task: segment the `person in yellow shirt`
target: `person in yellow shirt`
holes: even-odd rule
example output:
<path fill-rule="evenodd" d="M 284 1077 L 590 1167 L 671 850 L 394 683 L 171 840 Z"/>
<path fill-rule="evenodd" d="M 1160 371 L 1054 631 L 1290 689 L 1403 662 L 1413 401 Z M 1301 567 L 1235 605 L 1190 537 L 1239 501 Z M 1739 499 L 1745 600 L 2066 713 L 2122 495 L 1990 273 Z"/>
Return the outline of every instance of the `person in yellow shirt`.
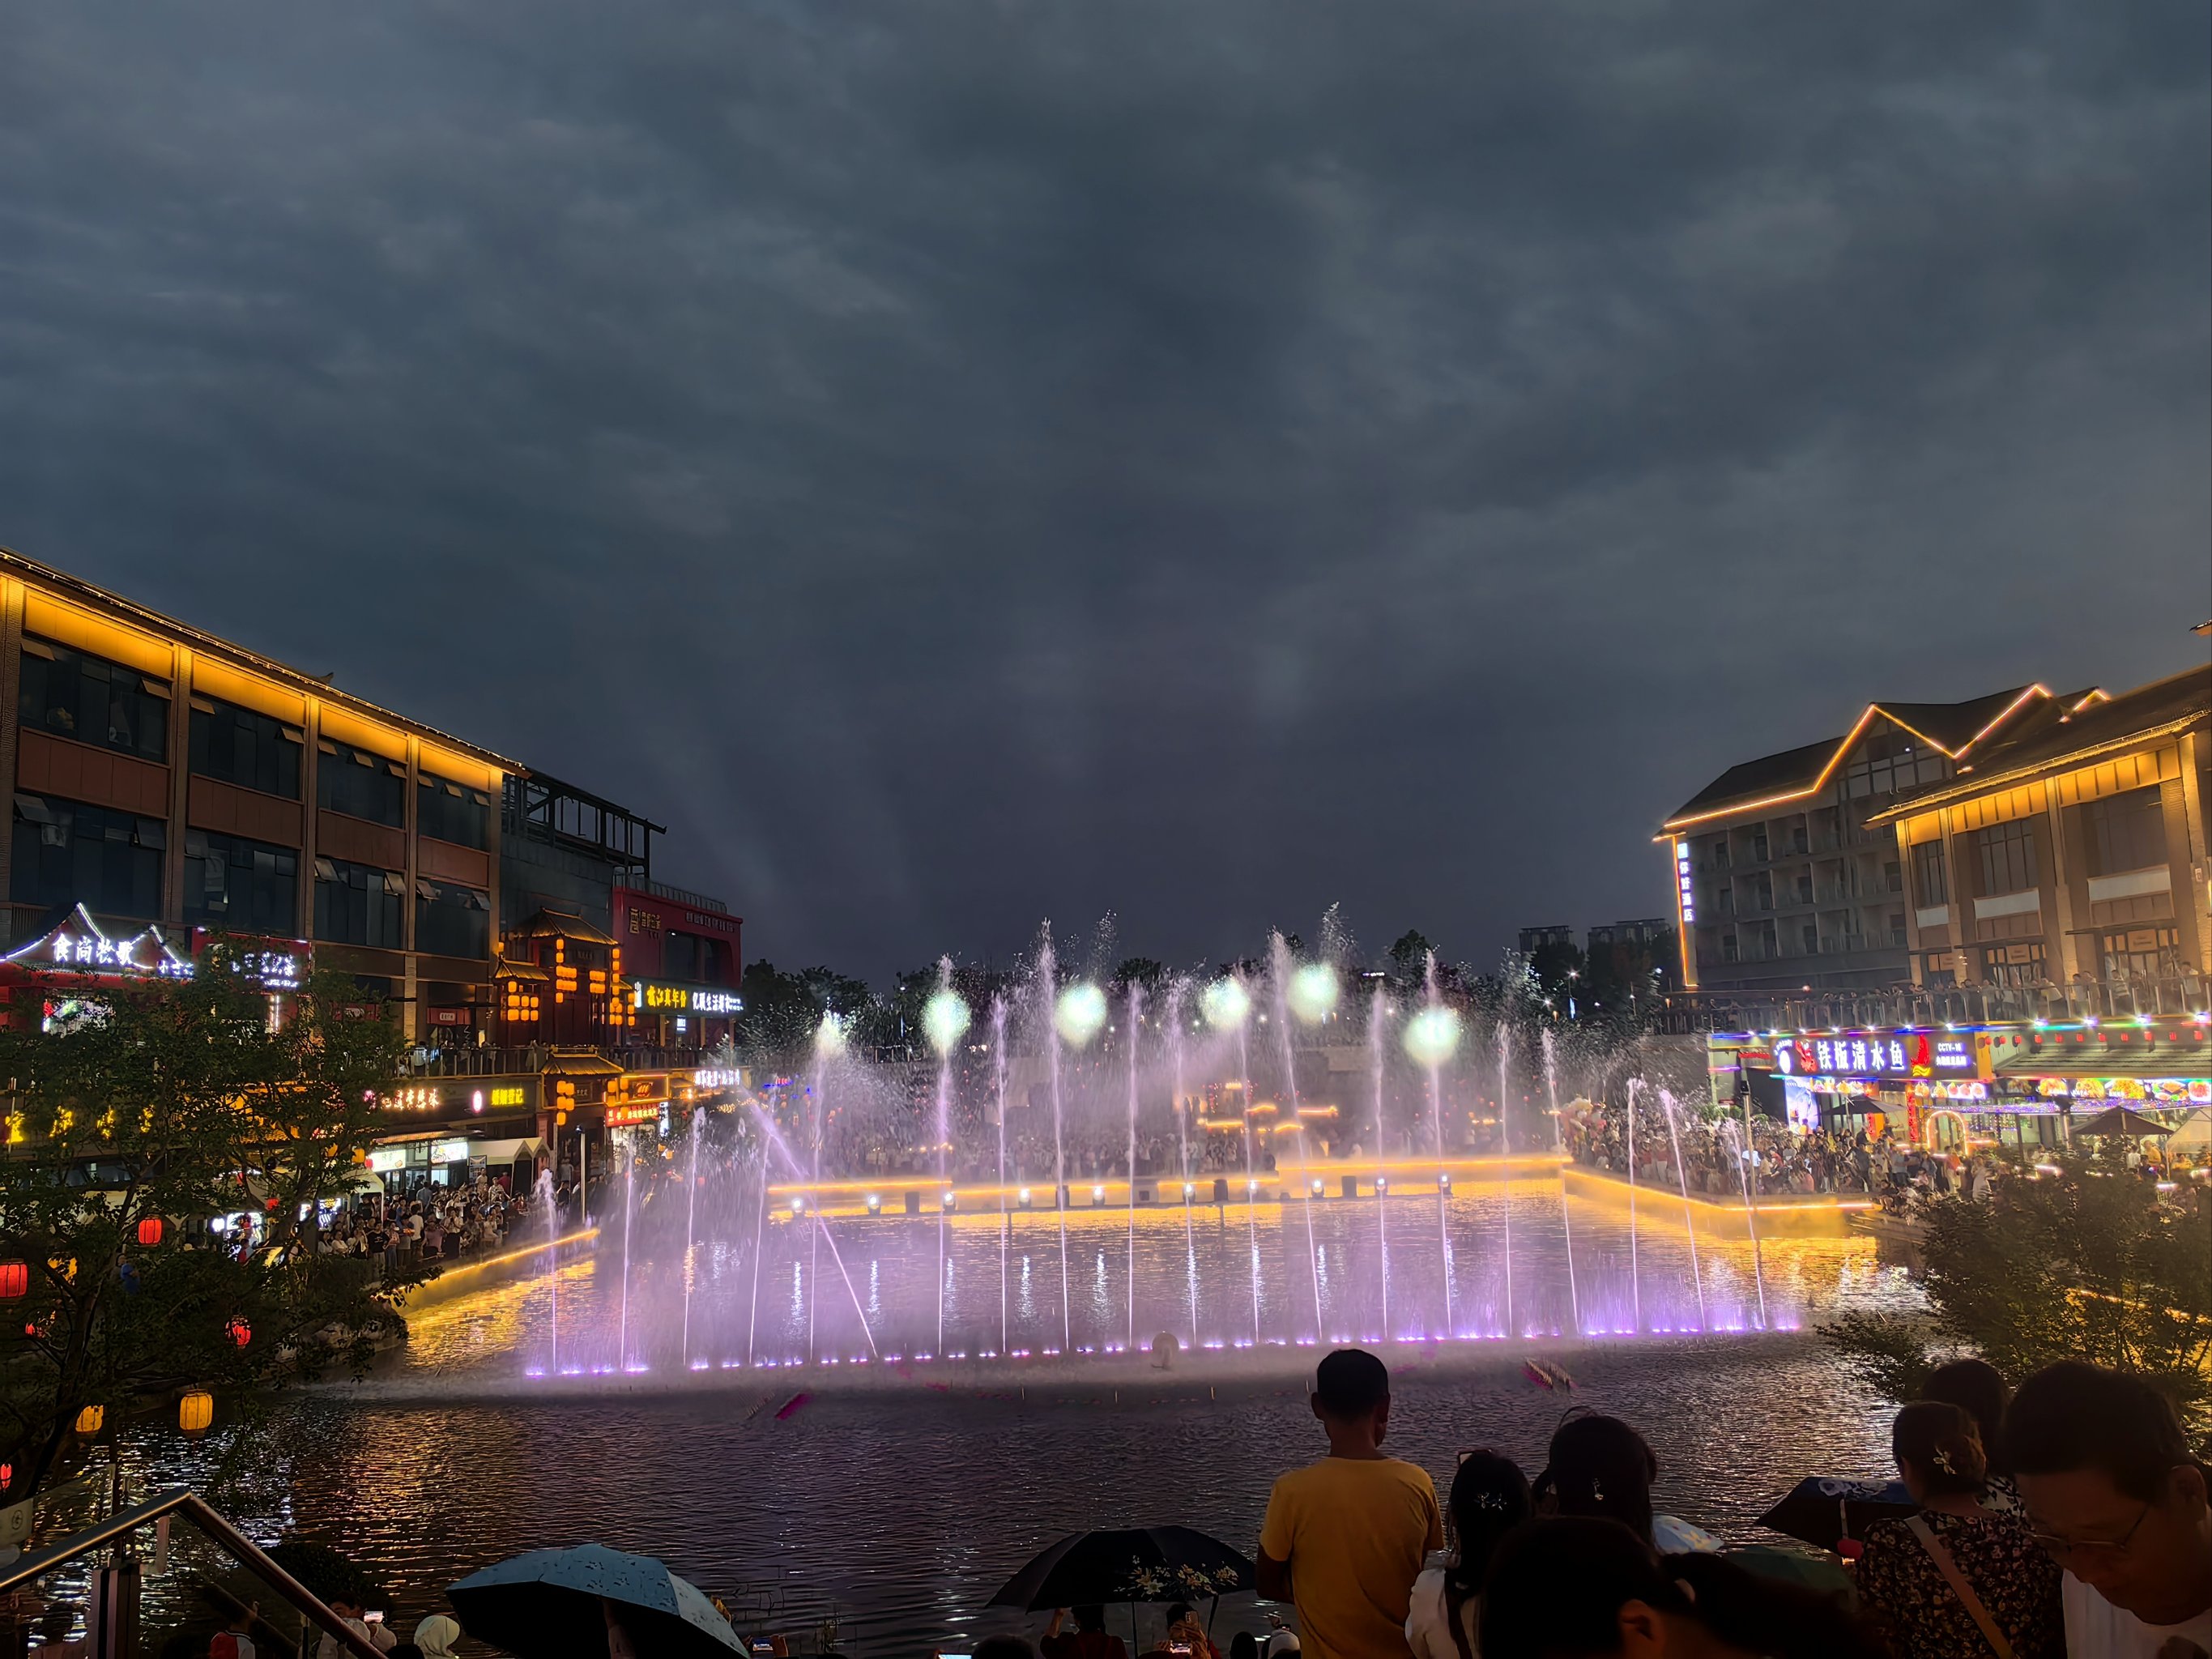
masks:
<path fill-rule="evenodd" d="M 1280 1476 L 1273 1486 L 1260 1540 L 1255 1583 L 1260 1596 L 1295 1602 L 1305 1659 L 1406 1659 L 1412 1653 L 1404 1634 L 1412 1587 L 1427 1554 L 1444 1544 L 1440 1510 L 1431 1477 L 1419 1466 L 1384 1455 L 1380 1449 L 1388 1431 L 1390 1402 L 1388 1370 L 1374 1354 L 1350 1347 L 1332 1352 L 1317 1366 L 1310 1407 L 1327 1433 L 1330 1452 L 1322 1461 Z"/>

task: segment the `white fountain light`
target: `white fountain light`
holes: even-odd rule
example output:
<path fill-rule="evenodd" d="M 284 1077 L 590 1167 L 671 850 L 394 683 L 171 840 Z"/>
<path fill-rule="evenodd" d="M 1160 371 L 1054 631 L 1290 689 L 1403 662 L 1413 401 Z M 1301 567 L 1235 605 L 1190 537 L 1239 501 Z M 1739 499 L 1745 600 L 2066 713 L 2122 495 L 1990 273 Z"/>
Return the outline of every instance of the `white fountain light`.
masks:
<path fill-rule="evenodd" d="M 1063 1040 L 1079 1049 L 1095 1037 L 1106 1023 L 1109 1010 L 1105 994 L 1096 985 L 1084 981 L 1069 985 L 1060 995 L 1054 1011 L 1054 1025 Z"/>
<path fill-rule="evenodd" d="M 1461 1019 L 1455 1010 L 1439 1004 L 1422 1009 L 1407 1021 L 1403 1039 L 1406 1050 L 1419 1064 L 1432 1066 L 1442 1066 L 1455 1052 L 1461 1035 Z"/>
<path fill-rule="evenodd" d="M 846 1050 L 847 1040 L 843 1021 L 834 1012 L 825 1012 L 815 1033 L 815 1046 L 817 1053 L 825 1055 L 841 1054 Z"/>
<path fill-rule="evenodd" d="M 1291 976 L 1285 994 L 1291 1011 L 1304 1024 L 1317 1024 L 1324 1021 L 1334 1010 L 1339 997 L 1339 985 L 1334 969 L 1326 963 L 1310 963 L 1298 968 Z"/>
<path fill-rule="evenodd" d="M 866 1200 L 866 1207 L 872 1212 L 880 1211 L 882 1200 L 879 1194 L 868 1194 Z"/>
<path fill-rule="evenodd" d="M 1242 1024 L 1250 1012 L 1250 996 L 1241 981 L 1232 976 L 1224 976 L 1209 983 L 1202 995 L 1201 1006 L 1206 1023 L 1219 1030 L 1231 1030 Z"/>
<path fill-rule="evenodd" d="M 937 991 L 924 1006 L 922 1024 L 931 1045 L 940 1056 L 950 1053 L 969 1027 L 972 1014 L 963 997 L 948 987 Z"/>

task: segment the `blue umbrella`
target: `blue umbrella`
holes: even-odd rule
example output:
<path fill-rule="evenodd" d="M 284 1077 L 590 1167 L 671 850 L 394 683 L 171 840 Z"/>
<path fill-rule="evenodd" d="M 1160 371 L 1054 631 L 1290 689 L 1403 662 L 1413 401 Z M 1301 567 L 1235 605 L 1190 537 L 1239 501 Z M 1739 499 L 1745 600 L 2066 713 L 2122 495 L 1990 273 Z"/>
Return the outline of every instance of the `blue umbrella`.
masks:
<path fill-rule="evenodd" d="M 1824 1549 L 1833 1550 L 1844 1536 L 1863 1539 L 1866 1528 L 1875 1521 L 1917 1512 L 1917 1506 L 1901 1481 L 1876 1482 L 1816 1476 L 1802 1481 L 1759 1519 L 1759 1523 Z"/>
<path fill-rule="evenodd" d="M 597 1544 L 528 1552 L 490 1566 L 451 1586 L 447 1593 L 468 1636 L 526 1659 L 608 1659 L 605 1604 L 611 1602 L 638 1655 L 715 1657 L 744 1651 L 729 1624 L 704 1594 L 654 1559 L 617 1552 Z"/>

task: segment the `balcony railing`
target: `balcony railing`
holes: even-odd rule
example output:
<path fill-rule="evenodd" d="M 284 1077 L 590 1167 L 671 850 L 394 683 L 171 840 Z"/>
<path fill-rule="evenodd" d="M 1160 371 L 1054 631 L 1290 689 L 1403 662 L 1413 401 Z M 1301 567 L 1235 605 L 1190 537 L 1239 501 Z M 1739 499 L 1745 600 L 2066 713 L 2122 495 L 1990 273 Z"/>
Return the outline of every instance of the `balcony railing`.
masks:
<path fill-rule="evenodd" d="M 432 1048 L 416 1051 L 404 1065 L 406 1076 L 423 1078 L 448 1078 L 508 1076 L 543 1072 L 561 1054 L 589 1054 L 600 1055 L 632 1072 L 695 1067 L 709 1063 L 714 1051 L 696 1046 L 634 1045 L 580 1047 L 532 1045 L 520 1048 L 480 1047 Z"/>
<path fill-rule="evenodd" d="M 2185 1015 L 2212 1009 L 2212 986 L 2201 974 L 2025 986 L 1892 987 L 1863 991 L 1816 988 L 1808 992 L 1723 990 L 1670 994 L 1660 1018 L 1662 1029 L 1677 1033 L 1780 1030 L 1869 1029 L 1951 1023 L 1964 1024 Z M 1740 962 L 1771 960 L 1746 955 Z"/>

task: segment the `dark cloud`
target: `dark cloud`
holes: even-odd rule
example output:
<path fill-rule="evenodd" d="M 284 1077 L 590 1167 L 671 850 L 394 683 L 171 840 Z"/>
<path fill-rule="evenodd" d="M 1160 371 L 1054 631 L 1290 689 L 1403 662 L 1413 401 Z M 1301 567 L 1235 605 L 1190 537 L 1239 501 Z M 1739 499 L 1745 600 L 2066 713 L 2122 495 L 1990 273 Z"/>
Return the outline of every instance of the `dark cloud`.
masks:
<path fill-rule="evenodd" d="M 330 16 L 254 3 L 195 13 L 98 4 L 10 8 L 0 112 L 0 539 L 610 794 L 670 824 L 663 872 L 728 896 L 757 951 L 881 971 L 939 951 L 1007 954 L 1045 914 L 1077 925 L 1115 907 L 1127 945 L 1170 958 L 1224 954 L 1339 900 L 1370 940 L 1416 923 L 1458 954 L 1486 958 L 1519 923 L 1663 909 L 1655 820 L 1729 762 L 1832 732 L 1869 696 L 1946 699 L 2031 679 L 2126 685 L 2187 663 L 2212 592 L 2211 113 L 2203 8 L 1325 5 L 1302 0 L 859 6 L 471 2 Z"/>

